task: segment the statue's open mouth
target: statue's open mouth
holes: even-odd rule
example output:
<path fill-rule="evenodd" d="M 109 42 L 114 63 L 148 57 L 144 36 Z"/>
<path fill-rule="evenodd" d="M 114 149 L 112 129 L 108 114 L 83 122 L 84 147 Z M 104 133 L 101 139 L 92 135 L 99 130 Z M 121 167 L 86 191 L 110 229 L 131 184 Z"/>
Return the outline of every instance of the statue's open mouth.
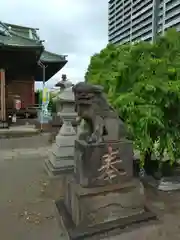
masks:
<path fill-rule="evenodd" d="M 80 103 L 83 104 L 85 102 L 90 102 L 92 98 L 91 98 L 87 96 L 88 97 L 79 97 L 78 96 L 77 101 L 80 105 Z"/>
<path fill-rule="evenodd" d="M 92 93 L 79 93 L 75 96 L 77 96 L 77 100 L 79 101 L 83 101 L 86 100 L 84 101 L 91 100 L 94 96 L 94 94 Z"/>
<path fill-rule="evenodd" d="M 83 107 L 87 107 L 85 106 L 89 107 L 91 104 L 92 106 L 92 100 L 90 99 L 78 99 L 77 101 L 77 105 L 81 107 L 79 108 Z"/>

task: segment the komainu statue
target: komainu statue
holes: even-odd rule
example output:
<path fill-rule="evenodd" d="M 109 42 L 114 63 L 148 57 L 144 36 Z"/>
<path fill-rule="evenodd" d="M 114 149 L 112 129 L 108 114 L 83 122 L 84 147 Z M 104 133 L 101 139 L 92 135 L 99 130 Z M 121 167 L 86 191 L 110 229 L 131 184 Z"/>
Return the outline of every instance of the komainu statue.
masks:
<path fill-rule="evenodd" d="M 85 83 L 79 83 L 73 87 L 75 98 L 75 107 L 79 117 L 86 126 L 84 128 L 75 143 L 74 170 L 73 176 L 66 179 L 65 186 L 65 198 L 56 203 L 61 219 L 68 235 L 70 240 L 89 239 L 93 236 L 97 239 L 101 239 L 103 234 L 111 236 L 112 229 L 118 234 L 120 239 L 121 229 L 127 229 L 133 226 L 147 221 L 155 218 L 155 215 L 148 210 L 145 202 L 144 189 L 139 179 L 134 178 L 132 169 L 133 163 L 133 146 L 132 142 L 125 138 L 126 134 L 125 127 L 123 123 L 116 112 L 108 103 L 101 87 Z"/>
<path fill-rule="evenodd" d="M 111 140 L 116 141 L 127 136 L 124 124 L 120 118 L 115 110 L 111 107 L 106 99 L 105 95 L 101 86 L 94 85 L 82 82 L 75 85 L 73 89 L 75 96 L 75 107 L 78 114 L 79 118 L 84 120 L 86 127 L 85 125 L 86 130 L 83 134 L 79 136 L 79 138 L 85 140 L 89 143 L 98 143 L 102 142 L 111 141 Z"/>

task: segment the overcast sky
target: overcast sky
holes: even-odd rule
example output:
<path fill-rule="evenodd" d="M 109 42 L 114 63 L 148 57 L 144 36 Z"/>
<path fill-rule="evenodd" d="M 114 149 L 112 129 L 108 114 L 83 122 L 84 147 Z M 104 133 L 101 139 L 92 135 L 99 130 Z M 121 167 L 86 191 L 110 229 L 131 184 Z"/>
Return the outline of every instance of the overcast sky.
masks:
<path fill-rule="evenodd" d="M 96 52 L 100 51 L 107 43 L 107 22 L 108 18 L 107 14 L 108 10 L 107 4 L 108 6 L 107 0 L 8 0 L 4 1 L 1 1 L 0 11 L 1 21 L 12 23 L 19 25 L 25 25 L 39 28 L 39 34 L 41 38 L 47 41 L 46 46 L 47 50 L 60 54 L 68 54 L 68 62 L 66 66 L 48 82 L 48 86 L 53 86 L 60 78 L 62 73 L 66 73 L 73 82 L 82 81 L 88 65 L 91 56 Z"/>

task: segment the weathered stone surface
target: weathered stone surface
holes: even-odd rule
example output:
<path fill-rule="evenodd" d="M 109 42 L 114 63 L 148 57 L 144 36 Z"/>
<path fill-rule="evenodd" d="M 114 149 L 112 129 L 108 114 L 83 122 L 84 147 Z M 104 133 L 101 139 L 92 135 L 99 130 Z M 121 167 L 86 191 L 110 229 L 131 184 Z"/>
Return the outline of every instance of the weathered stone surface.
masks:
<path fill-rule="evenodd" d="M 57 136 L 56 137 L 55 141 L 52 145 L 52 147 L 51 151 L 49 155 L 49 160 L 45 162 L 46 169 L 47 169 L 49 174 L 51 173 L 55 175 L 57 175 L 63 172 L 68 171 L 66 172 L 73 171 L 74 161 L 74 146 L 76 138 L 76 132 L 72 125 L 72 121 L 74 121 L 77 115 L 74 111 L 74 96 L 72 92 L 72 88 L 66 88 L 60 96 L 60 100 L 62 108 L 58 115 L 62 118 L 63 124 Z"/>
<path fill-rule="evenodd" d="M 56 202 L 57 211 L 64 226 L 69 239 L 73 240 L 86 239 L 96 236 L 96 239 L 102 239 L 98 236 L 105 233 L 110 237 L 114 230 L 116 236 L 122 233 L 122 229 L 129 228 L 139 225 L 151 220 L 156 220 L 156 216 L 145 208 L 144 207 L 145 202 L 144 193 L 144 188 L 138 180 L 127 181 L 126 183 L 94 188 L 84 188 L 75 183 L 75 179 L 67 181 L 65 199 Z"/>
<path fill-rule="evenodd" d="M 73 89 L 75 96 L 75 105 L 78 116 L 86 121 L 89 127 L 89 135 L 84 137 L 80 136 L 80 139 L 83 139 L 88 142 L 115 141 L 126 137 L 127 135 L 126 129 L 124 123 L 119 117 L 117 112 L 111 107 L 106 99 L 101 86 L 97 86 L 81 82 L 74 86 Z"/>
<path fill-rule="evenodd" d="M 172 191 L 179 190 L 180 188 L 180 176 L 163 177 L 159 179 L 155 179 L 154 177 L 150 176 L 144 176 L 142 180 L 144 183 L 149 185 L 154 188 L 158 190 L 167 192 Z"/>
<path fill-rule="evenodd" d="M 113 151 L 118 151 L 117 159 L 121 159 L 122 162 L 117 163 L 113 166 L 119 171 L 125 170 L 127 174 L 124 176 L 120 176 L 119 178 L 115 178 L 114 183 L 121 182 L 133 176 L 133 169 L 132 165 L 133 157 L 133 153 L 132 142 L 127 140 L 123 141 L 109 142 L 89 144 L 82 140 L 75 140 L 75 154 L 74 163 L 75 167 L 74 169 L 77 183 L 85 187 L 91 187 L 97 185 L 103 185 L 112 184 L 112 182 L 104 181 L 98 179 L 100 175 L 100 171 L 99 170 L 103 163 L 103 157 L 107 152 L 108 146 L 110 145 Z"/>
<path fill-rule="evenodd" d="M 84 188 L 77 184 L 74 179 L 67 182 L 66 188 L 68 193 L 65 197 L 65 204 L 69 212 L 72 216 L 72 219 L 76 226 L 80 225 L 90 226 L 107 222 L 115 220 L 144 212 L 144 194 L 143 187 L 138 180 L 128 181 L 121 184 L 115 184 L 107 186 L 92 188 Z"/>
<path fill-rule="evenodd" d="M 176 159 L 176 162 L 172 165 L 167 154 L 166 154 L 162 160 L 161 169 L 161 171 L 159 171 L 159 161 L 154 154 L 152 154 L 150 162 L 146 162 L 143 170 L 144 170 L 142 175 L 140 174 L 139 161 L 139 157 L 136 153 L 136 157 L 134 161 L 134 172 L 136 176 L 140 176 L 143 183 L 152 187 L 156 190 L 165 191 L 165 192 L 179 190 L 180 188 L 180 170 L 179 159 Z"/>
<path fill-rule="evenodd" d="M 102 93 L 102 88 L 84 83 L 79 83 L 74 87 L 75 99 L 75 107 L 81 121 L 77 139 L 75 142 L 75 150 L 74 177 L 67 180 L 65 188 L 65 199 L 57 202 L 56 205 L 64 225 L 68 233 L 70 239 L 84 239 L 98 233 L 128 227 L 137 222 L 139 223 L 145 220 L 154 219 L 155 215 L 149 212 L 145 206 L 144 193 L 144 189 L 139 180 L 133 178 L 133 162 L 134 156 L 132 142 L 126 139 L 126 129 L 115 110 L 110 106 Z"/>
<path fill-rule="evenodd" d="M 55 143 L 52 144 L 52 148 L 50 153 L 49 154 L 49 164 L 46 160 L 46 165 L 52 174 L 57 175 L 65 171 L 69 172 L 70 170 L 73 171 L 74 163 L 74 143 L 76 139 L 76 133 L 71 124 L 72 123 L 65 122 L 61 128 L 58 135 L 57 135 Z"/>

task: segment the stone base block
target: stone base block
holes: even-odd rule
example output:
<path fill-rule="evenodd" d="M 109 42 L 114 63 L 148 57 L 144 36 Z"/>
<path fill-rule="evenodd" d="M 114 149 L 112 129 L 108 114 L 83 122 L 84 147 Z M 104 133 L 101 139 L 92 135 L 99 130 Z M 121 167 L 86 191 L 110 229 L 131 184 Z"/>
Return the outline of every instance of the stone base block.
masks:
<path fill-rule="evenodd" d="M 54 167 L 54 166 L 49 159 L 45 159 L 45 162 L 44 166 L 46 171 L 50 177 L 57 177 L 62 174 L 67 174 L 71 173 L 69 174 L 73 173 L 74 169 L 74 166 L 73 165 L 69 165 L 63 166 L 63 164 L 60 168 L 60 166 L 58 167 Z"/>
<path fill-rule="evenodd" d="M 9 126 L 8 122 L 4 121 L 1 121 L 0 119 L 0 129 L 8 129 L 9 127 Z"/>
<path fill-rule="evenodd" d="M 90 144 L 82 140 L 75 140 L 75 152 L 74 161 L 76 181 L 82 186 L 87 187 L 91 186 L 91 187 L 99 185 L 100 186 L 108 184 L 108 181 L 104 181 L 99 180 L 100 173 L 99 170 L 104 163 L 103 156 L 108 153 L 108 147 L 111 146 L 113 152 L 117 152 L 116 159 L 117 163 L 113 166 L 120 172 L 126 172 L 127 175 L 120 177 L 123 182 L 124 179 L 133 177 L 133 168 L 132 164 L 133 160 L 133 147 L 132 142 L 127 140 L 117 141 L 111 141 L 107 142 L 97 143 Z M 118 178 L 114 178 L 113 183 L 114 183 L 119 181 L 119 176 Z"/>
<path fill-rule="evenodd" d="M 146 176 L 142 178 L 142 181 L 144 184 L 154 188 L 157 190 L 167 192 L 171 191 L 180 190 L 180 174 L 179 176 L 165 177 L 164 177 L 160 179 L 158 179 L 158 180 L 151 176 Z"/>
<path fill-rule="evenodd" d="M 145 201 L 144 197 L 143 188 L 139 181 L 134 180 L 126 183 L 93 188 L 83 188 L 72 180 L 67 183 L 66 190 L 65 199 L 56 202 L 56 207 L 59 218 L 63 224 L 68 235 L 70 240 L 85 239 L 91 237 L 91 236 L 106 233 L 110 234 L 111 231 L 118 230 L 121 232 L 122 229 L 145 222 L 156 219 L 156 216 L 145 207 Z"/>
<path fill-rule="evenodd" d="M 49 182 L 48 186 L 46 190 L 46 194 L 55 200 L 60 200 L 58 199 L 64 198 L 65 194 L 66 183 L 68 178 L 72 177 L 73 171 L 73 167 L 64 169 L 54 169 L 53 166 L 49 160 L 45 160 L 45 165 L 44 163 L 45 170 L 48 174 L 50 178 L 49 177 Z"/>

